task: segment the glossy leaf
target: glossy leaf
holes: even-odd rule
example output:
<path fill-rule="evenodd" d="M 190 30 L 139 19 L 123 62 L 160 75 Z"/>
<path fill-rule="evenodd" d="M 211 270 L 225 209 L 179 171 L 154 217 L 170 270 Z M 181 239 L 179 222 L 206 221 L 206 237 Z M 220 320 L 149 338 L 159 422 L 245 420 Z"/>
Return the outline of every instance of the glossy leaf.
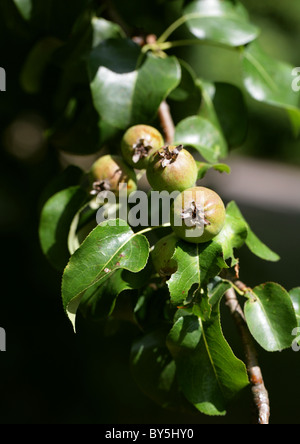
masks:
<path fill-rule="evenodd" d="M 290 291 L 290 296 L 292 300 L 293 305 L 296 315 L 298 323 L 299 328 L 300 326 L 300 287 L 296 288 L 295 288 Z"/>
<path fill-rule="evenodd" d="M 68 237 L 71 223 L 75 215 L 87 199 L 87 192 L 78 186 L 73 186 L 57 193 L 46 202 L 42 210 L 39 230 L 39 234 L 42 250 L 52 265 L 60 271 L 63 271 L 68 262 L 70 255 L 68 248 Z"/>
<path fill-rule="evenodd" d="M 291 347 L 293 340 L 292 332 L 297 326 L 297 322 L 295 312 L 289 295 L 285 289 L 278 284 L 272 283 L 268 283 L 257 287 L 249 294 L 249 299 L 245 305 L 245 316 L 251 333 L 258 343 L 266 350 L 272 352 L 279 351 Z"/>
<path fill-rule="evenodd" d="M 109 316 L 113 313 L 118 297 L 124 292 L 140 289 L 144 286 L 149 276 L 149 271 L 147 267 L 139 273 L 131 273 L 126 270 L 118 270 L 108 279 L 99 285 L 98 283 L 93 286 L 86 291 L 81 299 L 80 308 L 81 312 L 83 312 L 86 318 L 91 319 L 95 321 L 107 318 Z"/>
<path fill-rule="evenodd" d="M 238 262 L 235 258 L 234 253 L 234 249 L 242 247 L 245 243 L 247 239 L 248 235 L 248 227 L 245 221 L 241 218 L 237 217 L 235 205 L 232 201 L 226 208 L 226 218 L 225 225 L 223 229 L 219 235 L 213 241 L 217 243 L 222 247 L 224 258 L 226 260 L 231 259 L 231 266 L 234 266 Z"/>
<path fill-rule="evenodd" d="M 197 85 L 198 85 L 202 95 L 202 101 L 201 106 L 199 112 L 199 116 L 210 121 L 210 122 L 220 130 L 221 130 L 221 127 L 218 116 L 216 112 L 215 107 L 213 101 L 216 91 L 216 87 L 214 83 L 201 79 L 197 79 Z"/>
<path fill-rule="evenodd" d="M 178 319 L 170 333 L 167 344 L 171 344 L 171 350 L 175 351 L 175 358 L 179 384 L 186 398 L 201 412 L 208 415 L 225 415 L 228 403 L 243 389 L 249 384 L 245 365 L 235 357 L 223 335 L 220 322 L 219 303 L 214 309 L 210 320 L 203 322 L 200 318 L 196 320 L 194 315 L 186 315 Z"/>
<path fill-rule="evenodd" d="M 212 307 L 213 307 L 220 302 L 225 293 L 231 288 L 231 284 L 229 282 L 223 281 L 224 280 L 219 277 L 215 277 L 208 285 L 208 291 L 209 301 Z"/>
<path fill-rule="evenodd" d="M 238 147 L 242 145 L 246 139 L 248 130 L 248 110 L 244 99 L 243 92 L 235 86 L 227 83 L 217 83 L 213 100 L 213 104 L 222 130 L 225 138 L 227 140 L 229 147 Z"/>
<path fill-rule="evenodd" d="M 105 42 L 92 53 L 90 64 L 91 78 L 91 89 L 95 108 L 103 119 L 109 124 L 122 130 L 133 124 L 152 121 L 156 114 L 161 103 L 179 83 L 181 78 L 181 71 L 179 63 L 175 57 L 169 57 L 165 59 L 158 58 L 151 54 L 147 55 L 143 64 L 137 70 L 137 65 L 140 54 L 140 49 L 131 43 L 117 40 Z"/>
<path fill-rule="evenodd" d="M 177 125 L 175 135 L 175 143 L 193 147 L 199 152 L 206 161 L 213 164 L 218 163 L 220 159 L 226 157 L 227 153 L 227 146 L 221 132 L 209 121 L 199 116 L 192 116 L 182 121 Z"/>
<path fill-rule="evenodd" d="M 33 7 L 32 0 L 13 0 L 23 18 L 28 21 L 31 17 L 32 7 Z"/>
<path fill-rule="evenodd" d="M 182 60 L 179 60 L 180 65 L 181 69 L 181 80 L 177 88 L 172 91 L 169 97 L 172 100 L 182 102 L 186 100 L 195 93 L 196 85 L 195 86 L 196 79 L 196 75 L 189 64 Z"/>
<path fill-rule="evenodd" d="M 267 261 L 276 262 L 280 260 L 280 257 L 268 247 L 254 234 L 249 225 L 244 218 L 241 212 L 235 202 L 230 203 L 231 213 L 235 218 L 243 220 L 247 224 L 248 234 L 246 241 L 246 243 L 251 252 L 262 259 Z"/>
<path fill-rule="evenodd" d="M 191 244 L 181 241 L 177 245 L 173 258 L 178 264 L 178 269 L 172 276 L 168 283 L 172 302 L 177 305 L 182 304 L 188 298 L 190 290 L 195 287 L 194 293 L 205 285 L 221 271 L 222 266 L 227 265 L 223 262 L 222 255 L 222 248 L 218 243 L 195 244 Z"/>
<path fill-rule="evenodd" d="M 269 104 L 286 110 L 290 117 L 294 129 L 297 134 L 300 130 L 300 117 L 299 100 L 300 96 L 298 92 L 293 91 L 292 84 L 293 77 L 292 76 L 293 67 L 275 59 L 266 54 L 259 45 L 256 43 L 248 46 L 243 53 L 243 64 L 242 64 L 244 84 L 247 91 L 255 100 Z"/>
<path fill-rule="evenodd" d="M 184 13 L 188 28 L 194 36 L 201 40 L 206 40 L 232 46 L 242 46 L 254 40 L 258 37 L 259 33 L 258 29 L 248 21 L 241 6 L 234 6 L 230 1 L 210 0 L 203 1 L 199 0 L 191 3 L 185 8 Z"/>
<path fill-rule="evenodd" d="M 93 41 L 92 46 L 95 47 L 104 41 L 104 40 L 116 38 L 125 37 L 124 33 L 118 24 L 104 19 L 103 18 L 93 17 L 91 22 L 93 30 Z"/>
<path fill-rule="evenodd" d="M 133 233 L 130 227 L 124 224 L 124 221 L 110 221 L 110 223 L 103 223 L 94 229 L 71 258 L 64 272 L 62 283 L 62 296 L 64 307 L 74 327 L 75 325 L 76 313 L 83 295 L 86 291 L 97 284 L 101 284 L 113 274 L 116 270 L 123 269 L 136 273 L 144 269 L 147 263 L 149 255 L 149 244 L 145 236 Z M 110 225 L 115 222 L 116 226 Z"/>
<path fill-rule="evenodd" d="M 202 327 L 201 320 L 194 314 L 192 310 L 185 310 L 181 309 L 176 313 L 174 325 L 170 331 L 167 338 L 167 345 L 173 356 L 175 358 L 185 353 L 191 352 L 196 349 L 200 342 L 202 335 Z"/>
<path fill-rule="evenodd" d="M 213 169 L 221 173 L 227 172 L 225 173 L 230 174 L 231 172 L 231 168 L 226 164 L 212 164 L 201 162 L 197 162 L 198 168 L 198 180 L 200 180 L 205 177 L 205 176 L 209 170 Z"/>
<path fill-rule="evenodd" d="M 81 312 L 83 312 L 86 317 L 93 320 L 99 320 L 104 319 L 111 315 L 115 306 L 116 300 L 121 293 L 126 290 L 131 290 L 131 286 L 122 278 L 123 270 L 117 270 L 112 277 L 108 279 L 103 283 L 99 285 L 97 284 L 86 291 L 81 300 L 80 307 Z"/>

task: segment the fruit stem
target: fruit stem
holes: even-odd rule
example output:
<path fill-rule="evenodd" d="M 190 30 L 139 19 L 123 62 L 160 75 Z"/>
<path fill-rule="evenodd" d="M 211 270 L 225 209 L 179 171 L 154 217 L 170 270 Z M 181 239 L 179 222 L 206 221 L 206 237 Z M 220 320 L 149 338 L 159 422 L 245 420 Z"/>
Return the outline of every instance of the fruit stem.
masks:
<path fill-rule="evenodd" d="M 171 227 L 171 224 L 169 223 L 168 223 L 155 227 L 149 227 L 135 234 L 142 235 L 152 231 L 163 228 L 167 228 Z"/>
<path fill-rule="evenodd" d="M 170 25 L 167 29 L 159 38 L 157 42 L 159 43 L 163 43 L 180 27 L 186 23 L 189 19 L 194 18 L 195 18 L 194 15 L 196 14 L 188 14 L 190 15 L 185 15 L 181 17 Z"/>
<path fill-rule="evenodd" d="M 193 39 L 185 39 L 187 40 L 170 41 L 156 44 L 156 47 L 163 51 L 177 47 L 199 45 L 211 46 L 219 48 L 224 48 L 228 50 L 236 51 L 236 50 L 240 48 L 232 47 L 228 46 L 228 45 L 220 43 L 221 42 L 215 42 L 207 40 Z M 151 47 L 147 48 L 151 50 Z"/>
<path fill-rule="evenodd" d="M 236 292 L 241 296 L 247 297 L 246 296 L 246 295 L 249 291 L 249 289 L 245 290 L 240 289 L 234 282 L 228 279 L 223 279 L 223 281 L 229 283 Z"/>

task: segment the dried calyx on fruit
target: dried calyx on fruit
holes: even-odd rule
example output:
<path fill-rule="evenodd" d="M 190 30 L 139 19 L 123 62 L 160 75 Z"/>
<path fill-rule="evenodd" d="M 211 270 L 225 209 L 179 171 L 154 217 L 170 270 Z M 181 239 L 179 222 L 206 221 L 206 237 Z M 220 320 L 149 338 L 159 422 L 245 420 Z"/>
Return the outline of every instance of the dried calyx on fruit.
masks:
<path fill-rule="evenodd" d="M 123 156 L 128 165 L 137 169 L 146 169 L 149 160 L 152 154 L 164 145 L 164 139 L 160 132 L 153 127 L 146 125 L 137 125 L 128 129 L 122 140 L 121 148 Z"/>
<path fill-rule="evenodd" d="M 97 195 L 101 192 L 107 191 L 111 191 L 111 185 L 109 180 L 98 180 L 100 181 L 95 181 L 92 185 L 92 189 L 90 193 L 92 195 Z"/>
<path fill-rule="evenodd" d="M 180 192 L 195 185 L 198 177 L 198 170 L 196 162 L 192 155 L 181 145 L 177 146 L 166 146 L 157 151 L 150 159 L 147 170 L 147 177 L 150 184 L 155 191 L 166 191 L 170 193 L 176 191 Z"/>
<path fill-rule="evenodd" d="M 204 208 L 197 205 L 195 201 L 192 201 L 189 208 L 183 210 L 181 214 L 181 218 L 185 221 L 186 225 L 203 227 L 211 224 L 206 218 Z"/>
<path fill-rule="evenodd" d="M 167 146 L 163 147 L 162 151 L 161 151 L 157 154 L 160 156 L 161 160 L 161 164 L 162 168 L 166 168 L 169 165 L 173 163 L 177 160 L 179 154 L 183 149 L 184 148 L 183 145 L 179 145 L 172 150 L 171 151 L 169 146 Z"/>
<path fill-rule="evenodd" d="M 225 207 L 223 202 L 219 195 L 210 189 L 202 187 L 195 187 L 182 192 L 175 200 L 171 209 L 171 222 L 174 233 L 180 238 L 192 243 L 204 243 L 210 241 L 220 233 L 223 228 L 225 223 L 226 213 Z"/>
<path fill-rule="evenodd" d="M 125 189 L 126 185 L 128 195 L 137 189 L 136 177 L 135 172 L 128 167 L 120 156 L 114 156 L 108 155 L 99 158 L 93 165 L 89 173 L 91 193 L 91 195 L 96 195 L 101 192 L 105 192 L 112 191 L 118 196 L 120 189 Z"/>

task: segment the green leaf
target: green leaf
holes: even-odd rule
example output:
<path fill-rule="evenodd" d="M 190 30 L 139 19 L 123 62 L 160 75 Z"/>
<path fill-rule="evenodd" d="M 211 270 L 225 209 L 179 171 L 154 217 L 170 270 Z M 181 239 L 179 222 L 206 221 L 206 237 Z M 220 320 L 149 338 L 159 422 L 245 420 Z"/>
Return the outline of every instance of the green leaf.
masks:
<path fill-rule="evenodd" d="M 213 101 L 214 95 L 215 97 L 216 88 L 215 84 L 202 79 L 197 79 L 197 85 L 198 85 L 202 95 L 202 101 L 199 113 L 199 116 L 210 121 L 211 123 L 221 131 L 221 127 L 218 116 L 216 112 L 215 107 Z"/>
<path fill-rule="evenodd" d="M 125 37 L 124 33 L 118 24 L 112 22 L 104 19 L 103 18 L 93 17 L 91 22 L 93 30 L 93 45 L 92 43 L 93 48 L 100 44 L 105 40 L 110 39 Z"/>
<path fill-rule="evenodd" d="M 248 112 L 242 91 L 238 88 L 236 86 L 225 83 L 216 83 L 215 87 L 216 87 L 215 93 L 213 99 L 213 104 L 220 123 L 220 128 L 222 129 L 224 136 L 230 147 L 238 147 L 242 145 L 246 139 L 248 130 Z"/>
<path fill-rule="evenodd" d="M 43 75 L 44 75 L 46 69 L 50 63 L 54 53 L 58 48 L 62 46 L 62 41 L 52 37 L 48 37 L 38 42 L 34 47 L 33 47 L 28 56 L 22 68 L 20 79 L 21 85 L 23 89 L 26 93 L 33 94 L 39 93 L 42 88 Z"/>
<path fill-rule="evenodd" d="M 95 108 L 106 123 L 123 130 L 131 125 L 143 122 L 148 122 L 153 120 L 161 103 L 180 82 L 181 72 L 179 63 L 175 57 L 169 57 L 165 59 L 158 58 L 151 54 L 146 55 L 146 59 L 140 68 L 136 68 L 140 54 L 140 48 L 127 41 L 118 40 L 114 41 L 106 41 L 92 53 L 90 63 L 91 79 L 91 89 Z"/>
<path fill-rule="evenodd" d="M 289 295 L 286 290 L 279 285 L 274 283 L 269 283 L 256 287 L 249 295 L 249 299 L 245 305 L 245 316 L 251 333 L 258 343 L 266 350 L 272 352 L 279 351 L 291 347 L 293 341 L 292 330 L 297 327 L 297 321 L 294 309 Z"/>
<path fill-rule="evenodd" d="M 257 43 L 248 46 L 243 53 L 243 61 L 242 65 L 244 85 L 249 94 L 257 101 L 266 103 L 284 109 L 288 112 L 292 125 L 297 135 L 300 130 L 299 92 L 293 91 L 292 84 L 292 73 L 293 67 L 285 63 L 279 61 L 266 54 Z"/>
<path fill-rule="evenodd" d="M 195 93 L 196 85 L 195 86 L 196 79 L 196 75 L 189 64 L 182 60 L 179 60 L 180 65 L 181 69 L 181 79 L 180 83 L 177 88 L 173 90 L 169 96 L 169 99 L 176 101 L 182 102 L 187 100 L 191 96 Z"/>
<path fill-rule="evenodd" d="M 234 5 L 230 1 L 210 0 L 206 1 L 198 0 L 191 3 L 185 8 L 184 13 L 188 28 L 194 36 L 201 40 L 206 40 L 231 46 L 242 46 L 254 40 L 258 37 L 259 33 L 258 29 L 250 23 L 241 8 Z"/>
<path fill-rule="evenodd" d="M 32 0 L 13 0 L 20 13 L 25 20 L 29 20 L 31 18 L 31 14 L 33 5 L 32 4 Z"/>
<path fill-rule="evenodd" d="M 199 152 L 206 161 L 212 164 L 218 163 L 220 159 L 226 157 L 228 153 L 227 146 L 221 133 L 211 122 L 199 116 L 192 116 L 182 121 L 177 125 L 175 135 L 175 143 L 193 147 Z"/>
<path fill-rule="evenodd" d="M 60 271 L 63 271 L 68 262 L 70 255 L 68 248 L 68 237 L 70 226 L 75 215 L 87 199 L 87 192 L 78 186 L 73 186 L 57 193 L 46 202 L 42 210 L 39 229 L 39 234 L 41 246 L 44 253 L 52 265 L 54 267 Z"/>
<path fill-rule="evenodd" d="M 226 260 L 231 259 L 231 266 L 233 267 L 239 261 L 235 259 L 234 253 L 234 249 L 242 247 L 245 243 L 247 239 L 248 235 L 248 226 L 245 221 L 241 217 L 237 217 L 235 205 L 232 201 L 228 205 L 226 209 L 226 215 L 225 226 L 221 232 L 213 241 L 217 243 L 222 247 L 224 258 Z"/>
<path fill-rule="evenodd" d="M 299 328 L 300 326 L 300 287 L 296 288 L 295 288 L 290 291 L 290 296 L 292 300 L 293 305 L 296 315 L 298 323 Z"/>
<path fill-rule="evenodd" d="M 231 168 L 226 164 L 210 164 L 202 162 L 196 162 L 198 166 L 198 180 L 200 180 L 205 177 L 205 176 L 210 169 L 214 169 L 219 172 L 222 173 L 227 172 L 225 173 L 230 174 L 231 172 Z"/>
<path fill-rule="evenodd" d="M 222 266 L 227 264 L 223 263 L 222 254 L 222 248 L 218 243 L 195 244 L 190 244 L 186 242 L 180 241 L 177 245 L 173 258 L 178 264 L 178 269 L 172 276 L 168 283 L 172 303 L 178 305 L 182 304 L 186 301 L 193 286 L 197 287 L 194 292 L 201 288 L 213 278 L 220 273 Z"/>
<path fill-rule="evenodd" d="M 182 394 L 179 390 L 176 375 L 176 365 L 166 345 L 167 328 L 161 327 L 156 330 L 151 332 L 135 341 L 132 347 L 131 354 L 131 368 L 134 379 L 141 390 L 154 401 L 165 408 L 182 411 L 191 410 L 187 402 Z"/>
<path fill-rule="evenodd" d="M 202 94 L 202 100 L 201 107 L 199 112 L 199 116 L 207 120 L 218 129 L 221 142 L 221 146 L 223 146 L 224 154 L 228 151 L 228 145 L 221 126 L 219 117 L 217 114 L 215 106 L 213 100 L 216 94 L 216 85 L 212 83 L 203 80 L 198 79 L 197 82 Z M 212 164 L 209 166 L 205 166 L 199 171 L 199 175 L 198 179 L 202 179 L 210 167 L 222 173 L 225 172 L 229 174 L 232 172 L 229 166 L 225 164 Z M 225 113 L 221 113 L 222 116 Z"/>
<path fill-rule="evenodd" d="M 219 277 L 215 277 L 208 285 L 208 294 L 210 303 L 212 307 L 213 307 L 220 302 L 225 293 L 231 288 L 231 284 L 229 282 L 223 281 L 224 280 Z"/>
<path fill-rule="evenodd" d="M 231 214 L 235 217 L 244 221 L 247 225 L 248 231 L 248 235 L 246 241 L 246 243 L 251 252 L 260 258 L 267 261 L 276 262 L 280 260 L 280 257 L 268 247 L 254 234 L 249 225 L 244 218 L 241 212 L 235 202 L 231 202 L 230 206 L 231 210 Z"/>
<path fill-rule="evenodd" d="M 105 319 L 111 315 L 114 309 L 117 299 L 122 292 L 132 290 L 134 289 L 134 285 L 129 281 L 128 276 L 129 273 L 125 270 L 117 270 L 112 276 L 103 283 L 94 285 L 86 291 L 83 296 L 80 303 L 80 310 L 86 318 L 91 319 L 94 321 Z"/>
<path fill-rule="evenodd" d="M 200 318 L 196 320 L 194 315 L 186 315 L 178 319 L 170 333 L 168 344 L 174 352 L 179 384 L 186 398 L 201 412 L 208 415 L 225 415 L 228 403 L 243 389 L 249 384 L 245 365 L 235 357 L 223 335 L 220 322 L 219 303 L 214 308 L 211 318 L 204 323 Z"/>
<path fill-rule="evenodd" d="M 187 310 L 179 309 L 176 314 L 174 325 L 170 331 L 167 338 L 167 343 L 168 347 L 171 352 L 173 357 L 175 358 L 183 354 L 183 353 L 192 351 L 196 349 L 201 339 L 202 333 L 202 327 L 201 322 L 197 316 L 192 313 L 192 310 Z"/>
<path fill-rule="evenodd" d="M 147 263 L 149 255 L 149 244 L 145 236 L 133 232 L 129 226 L 122 221 L 117 220 L 102 224 L 94 229 L 71 258 L 64 272 L 62 283 L 62 297 L 64 307 L 74 327 L 75 327 L 76 313 L 82 297 L 86 291 L 97 284 L 99 285 L 109 278 L 116 270 L 123 269 L 136 273 L 144 269 Z"/>
<path fill-rule="evenodd" d="M 104 319 L 108 317 L 112 314 L 119 296 L 124 292 L 140 289 L 145 286 L 149 277 L 149 271 L 147 266 L 145 269 L 138 273 L 131 273 L 126 270 L 118 270 L 100 285 L 97 283 L 86 291 L 83 296 L 80 303 L 80 310 L 86 317 L 95 321 Z"/>

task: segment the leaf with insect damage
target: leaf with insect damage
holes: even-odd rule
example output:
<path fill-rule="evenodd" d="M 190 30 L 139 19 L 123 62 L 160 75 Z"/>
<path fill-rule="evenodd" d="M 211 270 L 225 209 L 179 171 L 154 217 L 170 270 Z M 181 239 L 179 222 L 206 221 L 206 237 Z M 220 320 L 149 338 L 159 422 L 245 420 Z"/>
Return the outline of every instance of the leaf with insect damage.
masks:
<path fill-rule="evenodd" d="M 205 285 L 213 278 L 218 275 L 223 267 L 227 268 L 227 267 L 223 260 L 223 256 L 222 247 L 218 244 L 213 242 L 202 244 L 190 244 L 181 240 L 177 245 L 173 258 L 177 262 L 178 266 L 176 273 L 174 273 L 168 283 L 171 296 L 171 301 L 175 304 L 179 305 L 184 303 L 187 299 L 191 290 L 195 287 L 195 291 L 201 288 Z"/>
<path fill-rule="evenodd" d="M 62 283 L 62 294 L 63 304 L 67 314 L 75 329 L 76 313 L 84 293 L 90 288 L 105 282 L 117 270 L 122 269 L 127 270 L 133 273 L 137 273 L 145 268 L 148 261 L 149 253 L 149 243 L 145 236 L 134 233 L 129 226 L 118 220 L 114 221 L 105 222 L 94 229 L 71 258 L 64 272 Z"/>

